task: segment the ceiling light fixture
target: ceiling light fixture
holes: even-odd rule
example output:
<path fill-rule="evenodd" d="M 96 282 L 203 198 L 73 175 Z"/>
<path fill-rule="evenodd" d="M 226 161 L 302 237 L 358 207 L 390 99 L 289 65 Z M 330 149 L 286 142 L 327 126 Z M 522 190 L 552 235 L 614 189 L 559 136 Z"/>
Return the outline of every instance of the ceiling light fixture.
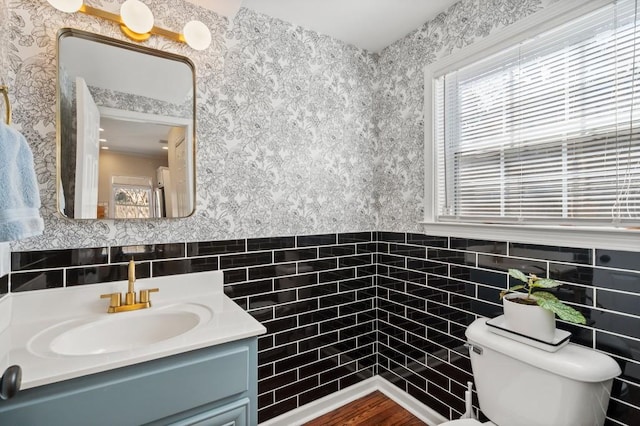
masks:
<path fill-rule="evenodd" d="M 83 4 L 83 0 L 46 0 L 55 8 L 63 12 L 69 13 L 80 12 L 118 23 L 123 33 L 132 40 L 140 42 L 149 39 L 152 34 L 163 36 L 174 41 L 186 43 L 195 50 L 203 50 L 209 47 L 211 40 L 211 33 L 204 23 L 197 21 L 190 21 L 183 27 L 183 33 L 178 33 L 155 26 L 153 14 L 149 8 L 139 0 L 126 0 L 121 6 L 120 15 Z"/>

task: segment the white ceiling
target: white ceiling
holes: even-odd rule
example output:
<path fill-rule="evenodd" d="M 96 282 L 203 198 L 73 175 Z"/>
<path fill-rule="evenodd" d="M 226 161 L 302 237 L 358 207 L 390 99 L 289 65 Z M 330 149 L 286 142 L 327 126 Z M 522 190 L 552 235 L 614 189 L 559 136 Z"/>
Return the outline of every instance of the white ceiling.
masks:
<path fill-rule="evenodd" d="M 141 155 L 148 157 L 162 157 L 166 159 L 168 151 L 162 148 L 167 146 L 168 134 L 172 127 L 167 125 L 123 120 L 105 117 L 100 117 L 100 127 L 104 130 L 100 132 L 100 137 L 107 140 L 100 145 L 108 147 L 110 151 Z"/>
<path fill-rule="evenodd" d="M 232 17 L 240 6 L 322 33 L 372 52 L 378 52 L 408 34 L 439 14 L 459 0 L 186 0 L 213 10 L 223 15 Z"/>

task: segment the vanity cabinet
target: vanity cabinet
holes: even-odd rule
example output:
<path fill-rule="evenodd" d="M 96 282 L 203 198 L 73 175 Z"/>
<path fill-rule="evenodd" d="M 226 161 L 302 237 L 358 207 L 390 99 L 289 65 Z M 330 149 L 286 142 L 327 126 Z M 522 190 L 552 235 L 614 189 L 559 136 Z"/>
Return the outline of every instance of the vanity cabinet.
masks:
<path fill-rule="evenodd" d="M 257 424 L 257 337 L 236 341 L 59 382 L 20 391 L 14 398 L 0 402 L 0 425 L 103 425 L 107 426 L 140 425 L 231 425 L 240 426 Z"/>

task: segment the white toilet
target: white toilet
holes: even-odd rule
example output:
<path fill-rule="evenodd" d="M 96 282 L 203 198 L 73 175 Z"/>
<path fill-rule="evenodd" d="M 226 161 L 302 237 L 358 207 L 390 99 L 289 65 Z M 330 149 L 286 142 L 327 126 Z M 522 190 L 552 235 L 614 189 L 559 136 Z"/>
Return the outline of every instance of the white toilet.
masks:
<path fill-rule="evenodd" d="M 471 363 L 481 411 L 492 421 L 484 423 L 470 419 L 455 420 L 443 423 L 439 426 L 472 426 L 485 425 L 518 426 L 522 425 L 533 426 L 603 426 L 613 379 L 621 373 L 620 367 L 611 357 L 579 345 L 570 344 L 552 353 L 527 345 L 493 333 L 486 324 L 487 318 L 476 319 L 468 328 L 466 334 L 470 348 Z"/>

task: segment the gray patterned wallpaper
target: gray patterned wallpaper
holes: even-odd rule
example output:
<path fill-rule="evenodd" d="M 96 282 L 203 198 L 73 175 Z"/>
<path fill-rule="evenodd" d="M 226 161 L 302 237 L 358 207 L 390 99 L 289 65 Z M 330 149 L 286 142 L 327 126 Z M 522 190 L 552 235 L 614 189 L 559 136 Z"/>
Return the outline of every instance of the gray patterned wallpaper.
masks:
<path fill-rule="evenodd" d="M 409 232 L 422 230 L 419 223 L 424 217 L 424 134 L 423 129 L 424 77 L 423 68 L 427 65 L 539 10 L 558 0 L 462 0 L 406 37 L 382 51 L 379 59 L 380 87 L 375 96 L 379 148 L 375 163 L 378 216 L 377 230 Z"/>
<path fill-rule="evenodd" d="M 126 40 L 115 25 L 81 14 L 68 15 L 55 10 L 44 1 L 8 0 L 10 13 L 10 38 L 6 53 L 10 67 L 8 78 L 15 101 L 15 123 L 32 145 L 42 197 L 45 235 L 12 244 L 14 250 L 81 247 L 339 232 L 379 229 L 408 231 L 418 229 L 417 221 L 422 218 L 423 169 L 422 146 L 422 66 L 541 8 L 554 0 L 464 0 L 377 56 L 319 34 L 241 8 L 230 30 L 225 18 L 181 0 L 146 0 L 160 26 L 177 31 L 191 18 L 202 19 L 213 31 L 213 44 L 201 53 L 159 37 L 152 37 L 145 45 L 190 57 L 197 67 L 197 212 L 192 218 L 154 221 L 70 221 L 56 213 L 55 188 L 55 45 L 58 28 L 73 27 Z M 117 0 L 94 0 L 88 3 L 117 11 Z"/>
<path fill-rule="evenodd" d="M 190 93 L 182 103 L 174 103 L 165 101 L 158 99 L 127 93 L 91 86 L 89 86 L 89 90 L 98 106 L 120 109 L 128 109 L 131 111 L 174 117 L 192 118 L 193 102 L 193 98 Z"/>
<path fill-rule="evenodd" d="M 9 33 L 9 10 L 7 2 L 9 0 L 0 0 L 0 84 L 6 83 L 7 79 L 6 75 L 8 66 L 7 57 L 7 52 L 9 41 L 8 35 Z M 4 106 L 0 106 L 0 113 L 4 113 Z"/>
<path fill-rule="evenodd" d="M 57 30 L 65 25 L 125 40 L 117 26 L 80 14 L 67 15 L 57 11 L 43 1 L 9 0 L 11 9 L 10 82 L 17 101 L 15 123 L 28 139 L 34 151 L 43 204 L 45 235 L 12 244 L 14 250 L 79 247 L 143 243 L 203 240 L 367 230 L 375 227 L 373 192 L 374 125 L 371 114 L 376 66 L 374 57 L 359 49 L 303 29 L 258 15 L 244 9 L 238 14 L 232 31 L 228 32 L 227 20 L 181 0 L 146 0 L 161 26 L 179 31 L 184 23 L 193 18 L 200 19 L 212 29 L 214 41 L 208 50 L 199 52 L 159 37 L 152 37 L 146 45 L 187 56 L 195 63 L 197 75 L 197 210 L 195 216 L 185 219 L 146 221 L 70 221 L 56 213 L 55 186 L 55 47 Z M 89 3 L 116 11 L 118 2 L 102 1 Z"/>

